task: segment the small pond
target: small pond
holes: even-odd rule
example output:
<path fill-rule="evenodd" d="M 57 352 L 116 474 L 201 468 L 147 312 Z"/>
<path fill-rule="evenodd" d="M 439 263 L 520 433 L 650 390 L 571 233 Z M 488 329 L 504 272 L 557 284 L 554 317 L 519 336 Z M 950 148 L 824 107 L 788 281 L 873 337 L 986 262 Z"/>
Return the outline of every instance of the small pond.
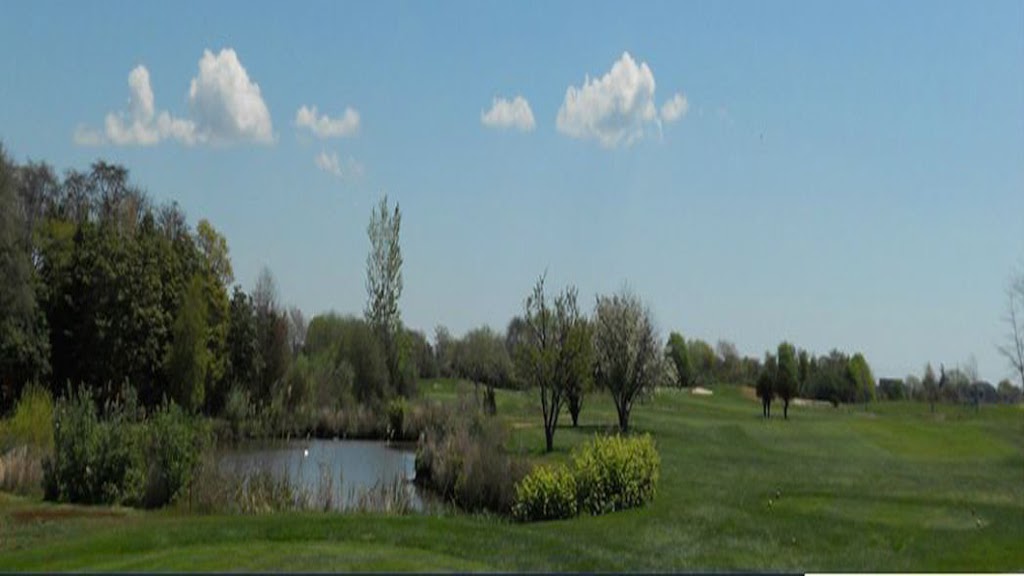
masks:
<path fill-rule="evenodd" d="M 424 510 L 424 501 L 413 482 L 415 475 L 415 446 L 408 444 L 391 444 L 381 441 L 353 440 L 310 440 L 250 442 L 217 451 L 218 465 L 223 472 L 242 475 L 265 470 L 278 478 L 287 477 L 293 486 L 306 492 L 311 498 L 322 498 L 329 491 L 334 508 L 339 510 L 357 507 L 362 497 L 383 487 L 402 490 L 408 497 L 414 511 Z"/>

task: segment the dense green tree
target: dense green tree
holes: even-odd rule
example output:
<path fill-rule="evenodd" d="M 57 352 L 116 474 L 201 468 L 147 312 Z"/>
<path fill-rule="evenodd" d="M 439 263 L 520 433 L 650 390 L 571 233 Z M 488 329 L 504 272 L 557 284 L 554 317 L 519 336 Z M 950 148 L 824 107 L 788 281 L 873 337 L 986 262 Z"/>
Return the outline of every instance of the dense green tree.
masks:
<path fill-rule="evenodd" d="M 715 360 L 714 367 L 715 381 L 720 382 L 734 384 L 740 384 L 743 378 L 741 357 L 737 347 L 733 342 L 726 340 L 718 340 L 715 349 Z"/>
<path fill-rule="evenodd" d="M 784 419 L 788 419 L 788 407 L 790 402 L 797 394 L 799 378 L 799 367 L 794 346 L 787 342 L 781 342 L 777 350 L 777 368 L 774 389 L 777 396 L 783 401 Z"/>
<path fill-rule="evenodd" d="M 31 260 L 31 243 L 24 233 L 26 225 L 16 188 L 16 166 L 8 158 L 5 149 L 0 144 L 0 413 L 5 413 L 19 396 L 24 385 L 47 374 L 49 368 L 45 321 L 36 300 L 34 271 Z"/>
<path fill-rule="evenodd" d="M 434 378 L 438 377 L 438 363 L 432 346 L 427 340 L 425 335 L 421 331 L 407 330 L 406 337 L 410 345 L 410 353 L 419 378 Z"/>
<path fill-rule="evenodd" d="M 172 399 L 187 410 L 194 411 L 202 407 L 205 397 L 206 375 L 210 361 L 210 356 L 207 346 L 207 321 L 206 304 L 202 279 L 196 276 L 189 285 L 175 320 L 172 332 L 172 344 L 169 351 L 166 366 L 168 379 L 171 383 Z"/>
<path fill-rule="evenodd" d="M 439 376 L 446 378 L 450 378 L 455 376 L 456 351 L 457 342 L 446 326 L 441 325 L 435 326 L 434 339 L 434 353 L 436 360 Z"/>
<path fill-rule="evenodd" d="M 714 379 L 715 371 L 716 356 L 713 348 L 705 341 L 698 339 L 690 339 L 687 343 L 692 374 L 691 385 L 706 386 L 712 384 Z"/>
<path fill-rule="evenodd" d="M 268 268 L 264 267 L 259 274 L 252 296 L 257 339 L 261 361 L 260 370 L 257 374 L 256 385 L 253 396 L 260 403 L 268 405 L 272 399 L 274 391 L 281 385 L 288 370 L 291 354 L 291 350 L 288 340 L 288 325 L 286 314 L 281 307 L 274 277 Z"/>
<path fill-rule="evenodd" d="M 477 388 L 481 383 L 486 386 L 484 407 L 488 412 L 493 414 L 495 410 L 494 399 L 494 387 L 505 385 L 511 380 L 512 363 L 504 344 L 504 338 L 487 326 L 482 326 L 467 333 L 460 344 L 462 348 L 459 360 L 459 369 L 460 375 L 472 381 Z"/>
<path fill-rule="evenodd" d="M 345 336 L 339 348 L 339 362 L 346 362 L 352 366 L 355 377 L 353 386 L 356 400 L 365 404 L 373 404 L 381 402 L 392 394 L 389 383 L 386 354 L 376 332 L 369 324 L 362 320 L 351 318 L 346 321 Z"/>
<path fill-rule="evenodd" d="M 1003 379 L 998 383 L 997 392 L 998 401 L 1002 403 L 1015 404 L 1020 402 L 1022 396 L 1021 389 L 1013 385 L 1009 379 Z"/>
<path fill-rule="evenodd" d="M 17 168 L 17 186 L 21 207 L 21 222 L 23 229 L 23 241 L 30 250 L 30 258 L 34 268 L 38 269 L 40 264 L 40 254 L 37 234 L 43 224 L 50 218 L 56 215 L 61 196 L 61 184 L 52 167 L 45 163 L 29 162 Z"/>
<path fill-rule="evenodd" d="M 874 401 L 876 396 L 874 377 L 866 360 L 862 354 L 856 352 L 850 360 L 849 369 L 850 375 L 855 393 L 855 401 L 862 402 L 867 402 Z"/>
<path fill-rule="evenodd" d="M 812 368 L 811 360 L 812 360 L 810 355 L 805 349 L 800 349 L 797 355 L 798 365 L 798 389 L 803 391 L 810 377 Z"/>
<path fill-rule="evenodd" d="M 227 341 L 229 329 L 230 303 L 227 290 L 233 279 L 233 273 L 229 255 L 227 240 L 206 219 L 201 219 L 196 227 L 195 244 L 199 254 L 199 269 L 207 315 L 207 329 L 206 344 L 209 354 L 209 363 L 206 380 L 207 406 L 211 413 L 217 413 L 222 409 L 229 388 L 228 375 L 229 354 L 227 352 Z"/>
<path fill-rule="evenodd" d="M 306 339 L 305 354 L 314 359 L 328 362 L 330 375 L 338 381 L 346 379 L 345 386 L 331 386 L 350 390 L 355 400 L 365 404 L 378 404 L 390 396 L 386 359 L 380 342 L 373 330 L 364 320 L 352 317 L 345 317 L 331 313 L 316 316 L 310 321 Z"/>
<path fill-rule="evenodd" d="M 597 387 L 608 390 L 611 394 L 617 410 L 620 431 L 628 432 L 630 412 L 636 399 L 653 390 L 663 373 L 662 364 L 663 348 L 654 326 L 652 314 L 636 295 L 625 289 L 611 296 L 599 296 L 596 303 L 593 323 L 595 368 L 595 382 Z"/>
<path fill-rule="evenodd" d="M 881 399 L 893 401 L 907 399 L 906 387 L 903 380 L 890 378 L 883 378 L 879 380 L 878 389 L 878 394 Z"/>
<path fill-rule="evenodd" d="M 677 386 L 684 387 L 688 387 L 692 384 L 693 376 L 693 371 L 686 342 L 682 335 L 677 332 L 671 332 L 667 342 L 665 354 L 674 369 L 675 382 Z"/>
<path fill-rule="evenodd" d="M 226 338 L 227 365 L 225 378 L 229 390 L 235 388 L 245 391 L 250 395 L 254 392 L 262 370 L 262 359 L 257 330 L 255 311 L 250 298 L 240 287 L 236 286 L 233 292 L 229 309 L 228 330 Z"/>

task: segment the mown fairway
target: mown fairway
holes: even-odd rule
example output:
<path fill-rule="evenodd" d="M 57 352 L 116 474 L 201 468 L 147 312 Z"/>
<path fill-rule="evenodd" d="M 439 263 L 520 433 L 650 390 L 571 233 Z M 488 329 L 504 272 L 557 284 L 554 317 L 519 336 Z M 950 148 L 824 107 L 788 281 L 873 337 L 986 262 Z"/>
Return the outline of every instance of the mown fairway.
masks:
<path fill-rule="evenodd" d="M 935 415 L 923 404 L 876 404 L 868 408 L 790 407 L 791 420 L 761 421 L 759 404 L 744 390 L 720 385 L 711 397 L 666 390 L 634 410 L 634 428 L 654 434 L 662 457 L 661 483 L 654 504 L 644 509 L 559 522 L 519 525 L 495 518 L 463 515 L 398 517 L 289 514 L 255 517 L 196 517 L 177 510 L 146 512 L 60 506 L 0 495 L 0 570 L 248 569 L 253 570 L 694 570 L 769 569 L 819 571 L 1018 571 L 1024 569 L 1024 415 L 1021 406 L 983 406 L 979 413 L 963 407 L 939 406 Z M 510 446 L 540 459 L 563 460 L 572 446 L 615 423 L 614 411 L 607 397 L 598 394 L 585 404 L 579 430 L 569 429 L 567 414 L 555 440 L 558 452 L 540 457 L 544 437 L 535 394 L 498 392 L 499 415 L 513 427 Z M 432 398 L 455 398 L 455 385 L 449 382 L 425 382 L 421 389 Z"/>

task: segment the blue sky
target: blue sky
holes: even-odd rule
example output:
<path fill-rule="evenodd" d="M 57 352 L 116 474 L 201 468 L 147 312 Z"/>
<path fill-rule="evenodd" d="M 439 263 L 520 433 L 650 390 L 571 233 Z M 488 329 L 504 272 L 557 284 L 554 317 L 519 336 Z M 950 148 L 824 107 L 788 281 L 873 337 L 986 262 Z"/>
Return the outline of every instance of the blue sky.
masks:
<path fill-rule="evenodd" d="M 574 282 L 586 300 L 627 283 L 651 305 L 663 333 L 734 341 L 743 353 L 758 355 L 784 338 L 820 354 L 833 347 L 865 353 L 878 376 L 918 374 L 926 361 L 956 365 L 975 355 L 982 377 L 995 381 L 1010 374 L 994 347 L 1001 341 L 1005 285 L 1015 266 L 1024 265 L 1024 2 L 213 2 L 5 2 L 0 31 L 0 138 L 17 160 L 44 159 L 62 170 L 101 158 L 124 164 L 156 200 L 178 199 L 193 223 L 204 216 L 228 237 L 237 280 L 249 289 L 263 264 L 274 272 L 284 301 L 312 314 L 332 309 L 359 314 L 364 304 L 365 225 L 373 202 L 384 192 L 402 205 L 405 290 L 401 306 L 407 324 L 429 331 L 440 322 L 459 333 L 484 322 L 502 328 L 545 269 L 552 289 Z M 317 109 L 310 123 L 296 122 L 302 106 Z M 140 103 L 144 83 L 152 92 L 152 107 Z M 507 102 L 486 119 L 497 97 Z"/>

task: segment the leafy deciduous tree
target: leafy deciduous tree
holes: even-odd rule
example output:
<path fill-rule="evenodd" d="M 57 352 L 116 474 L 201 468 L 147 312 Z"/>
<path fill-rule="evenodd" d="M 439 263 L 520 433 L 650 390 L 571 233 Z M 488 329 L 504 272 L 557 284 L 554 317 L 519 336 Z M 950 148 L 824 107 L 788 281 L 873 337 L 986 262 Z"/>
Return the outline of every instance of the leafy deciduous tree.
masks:
<path fill-rule="evenodd" d="M 666 356 L 674 368 L 676 384 L 681 387 L 688 387 L 692 384 L 693 376 L 693 371 L 686 342 L 682 335 L 677 332 L 671 332 L 666 347 Z"/>
<path fill-rule="evenodd" d="M 21 233 L 24 227 L 15 186 L 15 166 L 7 157 L 5 150 L 0 145 L 0 413 L 4 412 L 20 394 L 25 383 L 38 378 L 48 372 L 48 347 L 45 335 L 45 320 L 40 311 L 34 291 L 34 272 L 30 258 L 30 244 Z"/>
<path fill-rule="evenodd" d="M 413 391 L 408 389 L 402 378 L 401 322 L 399 303 L 403 287 L 401 268 L 403 261 L 400 245 L 401 212 L 398 203 L 391 212 L 386 194 L 372 213 L 367 232 L 370 242 L 370 251 L 367 257 L 367 268 L 366 287 L 368 295 L 365 317 L 380 339 L 385 351 L 390 383 L 403 395 L 411 395 Z"/>
<path fill-rule="evenodd" d="M 775 393 L 782 399 L 784 410 L 784 419 L 788 419 L 788 406 L 792 398 L 794 398 L 798 390 L 799 368 L 794 346 L 787 342 L 781 342 L 777 350 L 777 368 L 774 386 Z"/>
<path fill-rule="evenodd" d="M 662 346 L 658 338 L 651 313 L 636 295 L 625 289 L 611 296 L 598 296 L 596 304 L 594 318 L 595 381 L 598 387 L 609 390 L 617 409 L 620 431 L 628 431 L 630 414 L 635 400 L 645 392 L 652 390 L 661 374 Z"/>
<path fill-rule="evenodd" d="M 209 363 L 209 353 L 206 346 L 207 323 L 206 306 L 201 278 L 195 277 L 190 284 L 173 325 L 172 342 L 166 363 L 168 378 L 171 383 L 172 398 L 180 405 L 193 411 L 201 407 L 204 401 L 206 374 Z"/>

